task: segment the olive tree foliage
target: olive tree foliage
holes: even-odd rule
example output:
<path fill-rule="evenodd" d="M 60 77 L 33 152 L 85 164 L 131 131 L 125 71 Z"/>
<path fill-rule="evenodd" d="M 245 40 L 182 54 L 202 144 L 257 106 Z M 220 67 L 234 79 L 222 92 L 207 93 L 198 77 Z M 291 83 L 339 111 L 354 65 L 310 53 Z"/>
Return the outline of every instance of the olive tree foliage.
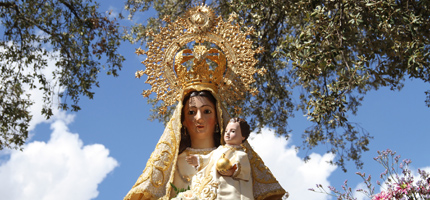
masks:
<path fill-rule="evenodd" d="M 337 164 L 346 172 L 345 161 L 353 161 L 359 169 L 362 165 L 361 154 L 367 150 L 371 135 L 361 127 L 347 119 L 349 115 L 356 115 L 366 92 L 383 87 L 389 87 L 393 90 L 400 90 L 403 86 L 405 78 L 415 78 L 429 83 L 430 41 L 430 0 L 309 0 L 248 0 L 210 1 L 209 5 L 224 18 L 231 13 L 238 13 L 238 22 L 242 27 L 253 26 L 257 32 L 251 38 L 256 46 L 264 46 L 265 52 L 256 56 L 259 60 L 259 67 L 264 67 L 268 70 L 265 76 L 258 76 L 255 85 L 260 90 L 257 96 L 249 96 L 242 102 L 238 102 L 243 109 L 243 114 L 248 117 L 253 128 L 258 132 L 264 127 L 271 127 L 280 135 L 288 136 L 288 119 L 294 116 L 293 111 L 302 111 L 312 124 L 302 135 L 304 141 L 302 148 L 311 149 L 319 145 L 327 146 L 327 151 L 338 155 L 332 163 Z M 152 7 L 159 15 L 151 18 L 144 24 L 137 24 L 130 28 L 126 38 L 134 42 L 140 41 L 144 43 L 150 40 L 146 35 L 149 31 L 157 32 L 159 26 L 163 26 L 163 16 L 170 15 L 173 20 L 191 6 L 196 5 L 198 1 L 157 1 L 127 0 L 126 9 L 130 11 L 130 18 L 137 12 L 145 12 Z M 162 116 L 154 112 L 153 117 L 165 121 L 169 116 Z M 430 90 L 425 92 L 427 96 L 426 105 L 430 107 Z M 154 106 L 154 111 L 158 110 L 155 99 L 148 99 Z"/>
<path fill-rule="evenodd" d="M 32 117 L 29 109 L 33 102 L 28 90 L 43 90 L 44 107 L 39 111 L 47 118 L 53 115 L 53 106 L 57 106 L 65 110 L 70 109 L 74 111 L 80 110 L 78 103 L 82 95 L 92 99 L 94 94 L 91 87 L 99 85 L 97 77 L 101 69 L 106 69 L 107 73 L 117 77 L 117 71 L 121 69 L 121 64 L 124 58 L 117 51 L 121 40 L 121 35 L 118 30 L 119 26 L 116 20 L 111 20 L 107 13 L 99 13 L 98 4 L 88 0 L 6 0 L 0 2 L 0 14 L 1 32 L 0 49 L 0 124 L 0 149 L 7 148 L 21 149 L 28 135 L 29 123 Z M 50 74 L 44 74 L 43 70 L 48 67 L 48 63 L 51 59 L 55 60 L 55 70 Z M 53 104 L 54 98 L 63 99 L 59 106 Z M 62 88 L 62 92 L 53 90 L 56 88 Z M 72 103 L 67 104 L 68 98 Z"/>

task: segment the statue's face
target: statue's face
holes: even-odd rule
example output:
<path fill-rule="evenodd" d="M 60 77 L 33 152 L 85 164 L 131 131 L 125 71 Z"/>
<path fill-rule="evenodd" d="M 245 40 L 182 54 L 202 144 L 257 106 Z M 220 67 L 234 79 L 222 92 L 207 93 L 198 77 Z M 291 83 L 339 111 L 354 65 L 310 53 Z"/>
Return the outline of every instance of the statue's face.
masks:
<path fill-rule="evenodd" d="M 224 135 L 224 139 L 226 143 L 226 144 L 235 145 L 240 145 L 245 138 L 245 137 L 242 136 L 239 122 L 231 122 L 227 124 L 226 130 Z"/>
<path fill-rule="evenodd" d="M 184 115 L 184 119 L 183 124 L 187 129 L 187 130 L 190 135 L 192 144 L 193 146 L 193 141 L 195 142 L 199 140 L 209 139 L 207 138 L 213 139 L 214 130 L 217 123 L 216 111 L 215 106 L 212 102 L 205 97 L 201 96 L 196 96 L 190 98 L 186 103 L 183 111 Z"/>

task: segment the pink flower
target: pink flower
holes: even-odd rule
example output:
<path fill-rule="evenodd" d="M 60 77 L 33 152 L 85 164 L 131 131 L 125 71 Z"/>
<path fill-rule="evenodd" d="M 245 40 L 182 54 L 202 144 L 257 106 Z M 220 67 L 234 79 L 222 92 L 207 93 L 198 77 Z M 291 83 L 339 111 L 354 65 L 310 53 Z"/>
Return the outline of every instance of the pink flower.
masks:
<path fill-rule="evenodd" d="M 403 181 L 401 184 L 395 183 L 396 187 L 395 193 L 398 194 L 405 194 L 405 195 L 409 193 L 411 191 L 412 185 L 410 183 Z"/>
<path fill-rule="evenodd" d="M 392 198 L 392 196 L 390 192 L 382 191 L 381 193 L 377 194 L 374 196 L 373 196 L 372 200 L 388 200 Z"/>

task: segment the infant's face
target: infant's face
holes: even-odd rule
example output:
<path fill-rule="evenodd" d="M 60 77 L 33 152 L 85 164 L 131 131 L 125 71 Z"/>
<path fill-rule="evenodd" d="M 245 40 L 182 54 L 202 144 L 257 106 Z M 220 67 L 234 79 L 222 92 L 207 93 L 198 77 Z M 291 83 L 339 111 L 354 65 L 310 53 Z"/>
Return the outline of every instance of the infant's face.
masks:
<path fill-rule="evenodd" d="M 226 144 L 233 145 L 237 145 L 241 144 L 245 137 L 242 136 L 240 126 L 238 122 L 233 123 L 231 122 L 227 125 L 226 130 L 224 135 L 224 139 L 226 143 Z"/>

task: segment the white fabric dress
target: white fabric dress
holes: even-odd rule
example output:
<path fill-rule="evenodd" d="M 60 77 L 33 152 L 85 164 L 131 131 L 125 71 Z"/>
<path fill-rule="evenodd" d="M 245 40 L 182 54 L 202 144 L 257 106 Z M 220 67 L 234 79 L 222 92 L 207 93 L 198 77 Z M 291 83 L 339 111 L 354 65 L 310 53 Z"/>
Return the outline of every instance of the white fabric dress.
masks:
<path fill-rule="evenodd" d="M 198 172 L 194 167 L 187 163 L 186 158 L 186 156 L 191 155 L 195 155 L 205 157 L 211 153 L 211 152 L 217 148 L 213 147 L 215 148 L 201 149 L 195 149 L 188 147 L 188 148 L 178 155 L 176 171 L 174 181 L 173 183 L 177 189 L 186 189 L 191 186 L 191 180 L 194 175 Z M 207 165 L 207 163 L 203 163 L 201 164 Z M 173 191 L 172 194 L 176 194 Z"/>
<path fill-rule="evenodd" d="M 210 154 L 204 156 L 200 156 L 199 160 L 203 158 L 202 164 L 208 163 L 207 165 L 199 168 L 203 168 L 192 178 L 192 183 L 191 188 L 194 194 L 200 199 L 232 199 L 249 200 L 254 199 L 250 162 L 246 153 L 240 145 L 231 146 L 227 145 L 224 145 L 219 147 Z M 223 176 L 218 173 L 216 169 L 216 162 L 221 158 L 224 153 L 225 157 L 229 159 L 233 165 L 236 164 L 237 168 L 232 177 Z M 209 162 L 205 161 L 209 159 Z"/>

